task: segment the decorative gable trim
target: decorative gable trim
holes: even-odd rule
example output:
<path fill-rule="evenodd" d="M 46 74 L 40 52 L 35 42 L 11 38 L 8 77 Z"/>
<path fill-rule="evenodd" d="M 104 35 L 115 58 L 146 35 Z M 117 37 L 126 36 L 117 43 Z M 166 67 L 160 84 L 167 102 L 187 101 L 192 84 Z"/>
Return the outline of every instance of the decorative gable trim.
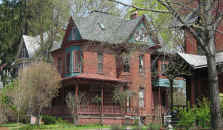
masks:
<path fill-rule="evenodd" d="M 81 36 L 79 31 L 75 23 L 72 18 L 73 17 L 70 17 L 69 22 L 67 26 L 67 28 L 63 39 L 62 46 L 63 48 L 65 45 L 68 41 L 68 40 L 72 41 L 77 40 L 81 40 Z M 78 39 L 74 39 L 70 38 L 69 39 L 70 33 L 72 33 L 71 36 L 71 37 L 73 36 Z M 74 29 L 75 29 L 77 30 L 73 30 Z M 74 32 L 72 31 L 76 31 Z M 74 35 L 72 34 L 74 33 Z"/>
<path fill-rule="evenodd" d="M 158 42 L 156 34 L 152 32 L 149 32 L 150 29 L 151 31 L 152 26 L 151 28 L 148 20 L 144 14 L 143 16 L 136 26 L 134 30 L 132 32 L 127 41 L 130 43 L 136 43 L 138 42 L 143 43 L 147 43 L 149 45 L 153 46 L 157 44 L 159 44 L 159 42 Z M 140 29 L 144 29 L 144 31 L 142 30 Z"/>
<path fill-rule="evenodd" d="M 23 36 L 20 42 L 20 43 L 17 54 L 16 55 L 16 59 L 22 58 L 20 57 L 23 50 L 24 48 L 25 50 L 25 52 L 27 55 L 28 56 L 23 58 L 29 58 L 29 56 L 26 46 L 24 42 L 25 42 Z"/>

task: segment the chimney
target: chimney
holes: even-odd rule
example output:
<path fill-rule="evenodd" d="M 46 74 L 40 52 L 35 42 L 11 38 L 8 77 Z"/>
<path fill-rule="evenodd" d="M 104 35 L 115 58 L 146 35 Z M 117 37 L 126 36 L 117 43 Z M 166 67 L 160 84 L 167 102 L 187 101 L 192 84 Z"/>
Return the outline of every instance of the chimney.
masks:
<path fill-rule="evenodd" d="M 136 11 L 138 10 L 134 11 L 130 16 L 131 21 L 132 19 L 136 19 L 138 16 L 138 11 Z"/>

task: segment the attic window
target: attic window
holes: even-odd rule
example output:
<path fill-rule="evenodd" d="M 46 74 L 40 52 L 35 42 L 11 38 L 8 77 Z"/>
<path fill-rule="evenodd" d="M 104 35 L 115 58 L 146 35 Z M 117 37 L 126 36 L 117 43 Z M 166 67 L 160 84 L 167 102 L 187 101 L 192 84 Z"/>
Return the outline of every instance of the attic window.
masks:
<path fill-rule="evenodd" d="M 105 26 L 101 23 L 98 23 L 98 26 L 102 29 L 100 30 L 105 30 Z"/>

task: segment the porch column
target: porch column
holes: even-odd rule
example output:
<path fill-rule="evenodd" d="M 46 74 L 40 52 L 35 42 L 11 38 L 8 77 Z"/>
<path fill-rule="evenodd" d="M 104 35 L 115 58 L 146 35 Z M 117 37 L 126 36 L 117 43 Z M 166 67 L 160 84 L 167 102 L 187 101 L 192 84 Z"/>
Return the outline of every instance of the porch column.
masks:
<path fill-rule="evenodd" d="M 77 103 L 79 99 L 78 98 L 79 94 L 78 96 L 79 86 L 77 82 L 75 85 L 75 97 L 76 103 Z M 79 108 L 78 110 L 79 106 L 78 104 L 77 107 L 77 113 L 79 112 Z"/>
<path fill-rule="evenodd" d="M 104 89 L 105 88 L 101 87 L 101 98 L 102 96 L 101 105 L 101 113 L 103 116 L 103 112 L 104 106 L 103 107 L 104 101 Z"/>

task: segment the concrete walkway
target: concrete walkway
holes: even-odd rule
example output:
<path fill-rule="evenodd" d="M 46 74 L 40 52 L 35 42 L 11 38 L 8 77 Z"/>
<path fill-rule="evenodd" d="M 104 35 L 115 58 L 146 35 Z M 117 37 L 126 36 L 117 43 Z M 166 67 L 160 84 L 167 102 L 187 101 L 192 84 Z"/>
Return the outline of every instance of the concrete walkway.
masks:
<path fill-rule="evenodd" d="M 10 130 L 6 127 L 0 127 L 0 130 Z"/>

